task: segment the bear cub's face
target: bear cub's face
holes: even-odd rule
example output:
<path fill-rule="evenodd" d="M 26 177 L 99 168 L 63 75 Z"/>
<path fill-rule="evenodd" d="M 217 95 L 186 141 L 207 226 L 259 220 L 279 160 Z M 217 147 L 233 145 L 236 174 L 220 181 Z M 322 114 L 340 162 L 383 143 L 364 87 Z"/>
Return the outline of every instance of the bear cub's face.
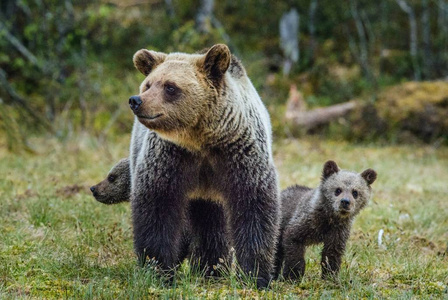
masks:
<path fill-rule="evenodd" d="M 321 191 L 323 194 L 329 208 L 333 210 L 335 214 L 342 218 L 352 217 L 359 213 L 360 210 L 366 206 L 371 195 L 371 188 L 370 186 L 376 179 L 377 174 L 373 169 L 368 169 L 359 174 L 354 172 L 340 170 L 334 161 L 327 161 L 324 166 L 321 185 Z"/>
<path fill-rule="evenodd" d="M 122 202 L 129 201 L 130 186 L 129 163 L 129 158 L 124 158 L 117 163 L 110 171 L 106 179 L 95 185 L 90 188 L 95 199 L 100 202 L 106 204 L 113 204 Z"/>
<path fill-rule="evenodd" d="M 146 76 L 140 87 L 140 94 L 133 96 L 129 99 L 130 107 L 140 122 L 148 128 L 160 133 L 168 134 L 195 127 L 203 115 L 208 114 L 208 110 L 218 96 L 217 92 L 230 63 L 231 55 L 227 45 L 215 45 L 205 54 L 191 54 L 177 53 L 167 54 L 143 49 L 136 52 L 133 58 L 135 67 Z"/>

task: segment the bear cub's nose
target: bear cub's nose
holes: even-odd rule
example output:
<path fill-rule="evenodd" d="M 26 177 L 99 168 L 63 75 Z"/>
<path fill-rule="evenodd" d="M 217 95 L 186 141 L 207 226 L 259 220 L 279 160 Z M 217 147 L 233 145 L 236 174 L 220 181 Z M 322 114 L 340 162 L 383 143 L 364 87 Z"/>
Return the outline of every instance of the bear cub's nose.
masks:
<path fill-rule="evenodd" d="M 91 186 L 93 187 L 90 187 L 91 192 L 94 193 L 95 191 L 95 186 Z"/>
<path fill-rule="evenodd" d="M 341 204 L 343 208 L 348 209 L 350 204 L 350 200 L 346 198 L 342 198 L 344 199 L 341 199 Z"/>
<path fill-rule="evenodd" d="M 129 97 L 129 104 L 131 109 L 135 112 L 139 108 L 142 103 L 140 96 L 136 95 Z"/>

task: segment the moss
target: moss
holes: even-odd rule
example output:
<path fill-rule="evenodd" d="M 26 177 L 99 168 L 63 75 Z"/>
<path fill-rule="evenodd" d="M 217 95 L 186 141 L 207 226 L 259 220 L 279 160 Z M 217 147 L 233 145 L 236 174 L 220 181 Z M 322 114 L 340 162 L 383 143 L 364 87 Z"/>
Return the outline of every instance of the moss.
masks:
<path fill-rule="evenodd" d="M 435 106 L 446 112 L 448 108 L 448 82 L 438 81 L 434 82 L 409 82 L 387 89 L 379 95 L 376 106 L 381 117 L 392 121 L 399 122 L 409 117 L 413 114 L 421 112 L 428 106 Z M 445 118 L 444 122 L 448 124 L 448 119 Z"/>
<path fill-rule="evenodd" d="M 430 142 L 438 138 L 446 139 L 448 134 L 448 94 L 448 82 L 439 81 L 433 82 L 409 82 L 387 89 L 380 94 L 375 105 L 379 118 L 386 123 L 390 131 L 395 131 L 408 132 L 416 136 L 426 142 Z"/>

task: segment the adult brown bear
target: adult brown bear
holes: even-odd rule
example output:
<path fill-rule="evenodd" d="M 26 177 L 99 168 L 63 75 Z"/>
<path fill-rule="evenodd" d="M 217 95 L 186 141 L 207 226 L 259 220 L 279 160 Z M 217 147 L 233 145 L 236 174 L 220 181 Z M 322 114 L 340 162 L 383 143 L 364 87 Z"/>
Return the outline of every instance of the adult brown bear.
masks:
<path fill-rule="evenodd" d="M 199 238 L 197 253 L 201 262 L 209 266 L 217 264 L 220 258 L 227 258 L 229 245 L 234 247 L 237 260 L 243 271 L 257 277 L 257 287 L 266 287 L 271 279 L 279 221 L 279 194 L 276 170 L 273 162 L 271 146 L 271 127 L 268 113 L 240 62 L 232 55 L 226 45 L 217 44 L 203 54 L 170 53 L 166 54 L 143 49 L 134 54 L 134 64 L 146 77 L 140 86 L 140 94 L 130 98 L 129 103 L 135 117 L 130 150 L 131 192 L 135 250 L 142 264 L 148 258 L 155 258 L 163 269 L 173 268 L 178 260 L 181 232 L 187 221 L 187 206 L 199 200 L 191 216 L 193 235 Z M 213 204 L 220 203 L 219 209 Z"/>

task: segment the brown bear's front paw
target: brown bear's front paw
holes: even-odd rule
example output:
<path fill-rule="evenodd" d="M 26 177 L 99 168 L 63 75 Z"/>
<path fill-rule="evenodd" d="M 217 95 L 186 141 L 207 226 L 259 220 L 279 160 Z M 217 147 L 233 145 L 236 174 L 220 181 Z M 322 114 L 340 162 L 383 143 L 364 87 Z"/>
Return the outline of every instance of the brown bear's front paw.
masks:
<path fill-rule="evenodd" d="M 256 281 L 257 287 L 257 289 L 267 289 L 269 286 L 272 279 L 272 278 L 270 275 L 268 278 L 264 277 L 257 277 L 257 283 Z"/>
<path fill-rule="evenodd" d="M 330 271 L 323 271 L 321 277 L 324 280 L 334 281 L 337 278 L 338 272 Z"/>
<path fill-rule="evenodd" d="M 210 277 L 217 278 L 222 277 L 224 268 L 219 265 L 218 266 L 214 265 L 212 266 L 208 266 L 205 271 L 204 273 L 205 277 Z"/>
<path fill-rule="evenodd" d="M 304 272 L 300 271 L 302 270 L 294 269 L 290 269 L 289 271 L 285 271 L 284 274 L 283 273 L 285 279 L 294 281 L 298 282 L 302 282 L 301 281 L 303 277 Z"/>

